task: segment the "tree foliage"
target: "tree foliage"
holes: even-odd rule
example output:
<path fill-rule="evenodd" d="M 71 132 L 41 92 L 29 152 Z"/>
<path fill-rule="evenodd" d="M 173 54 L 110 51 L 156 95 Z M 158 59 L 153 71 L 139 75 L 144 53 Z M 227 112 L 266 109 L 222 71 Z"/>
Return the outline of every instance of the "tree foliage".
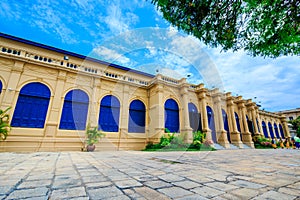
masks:
<path fill-rule="evenodd" d="M 292 129 L 296 131 L 297 136 L 300 137 L 300 117 L 299 115 L 296 119 L 292 120 L 289 121 L 290 124 L 292 124 Z"/>
<path fill-rule="evenodd" d="M 300 55 L 300 0 L 206 0 L 151 0 L 163 14 L 164 18 L 179 29 L 198 38 L 206 44 L 212 47 L 221 46 L 223 50 L 233 49 L 232 50 L 244 49 L 253 56 L 276 57 L 284 55 Z"/>
<path fill-rule="evenodd" d="M 11 129 L 10 124 L 9 126 L 9 121 L 10 117 L 7 113 L 10 108 L 10 107 L 4 110 L 0 109 L 0 141 L 2 140 L 6 140 L 7 137 L 9 132 Z"/>

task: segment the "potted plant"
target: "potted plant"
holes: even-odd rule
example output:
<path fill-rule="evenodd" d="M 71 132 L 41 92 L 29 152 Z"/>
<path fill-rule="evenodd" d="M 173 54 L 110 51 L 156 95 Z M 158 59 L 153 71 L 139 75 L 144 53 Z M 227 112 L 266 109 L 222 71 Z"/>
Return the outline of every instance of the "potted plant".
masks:
<path fill-rule="evenodd" d="M 5 110 L 0 109 L 0 140 L 6 140 L 8 134 L 11 129 L 11 126 L 9 124 L 9 114 L 7 114 L 7 112 L 10 108 L 10 107 Z"/>
<path fill-rule="evenodd" d="M 98 127 L 91 127 L 89 123 L 86 130 L 86 145 L 87 143 L 86 150 L 89 152 L 91 152 L 95 150 L 95 145 L 101 138 L 105 136 L 105 134 L 98 130 Z"/>

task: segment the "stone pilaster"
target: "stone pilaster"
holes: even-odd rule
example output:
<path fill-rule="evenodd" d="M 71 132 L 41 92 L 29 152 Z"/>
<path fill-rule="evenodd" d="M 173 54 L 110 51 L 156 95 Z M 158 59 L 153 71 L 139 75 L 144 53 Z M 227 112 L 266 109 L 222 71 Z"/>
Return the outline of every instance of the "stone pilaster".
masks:
<path fill-rule="evenodd" d="M 217 122 L 216 125 L 217 125 L 216 129 L 217 139 L 218 143 L 225 147 L 225 148 L 229 148 L 230 147 L 227 136 L 227 133 L 224 129 L 224 124 L 222 115 L 221 102 L 221 95 L 220 93 L 216 93 L 213 98 L 215 110 L 215 118 Z"/>
<path fill-rule="evenodd" d="M 206 106 L 207 106 L 206 97 L 207 89 L 203 87 L 205 86 L 202 84 L 200 84 L 200 88 L 197 90 L 199 101 L 200 99 L 201 111 L 202 132 L 206 134 L 206 139 L 211 140 L 212 140 L 212 137 L 211 132 L 212 132 L 209 127 L 207 115 L 207 111 Z"/>
<path fill-rule="evenodd" d="M 184 80 L 183 78 L 184 82 L 181 86 L 181 90 L 180 91 L 182 98 L 183 103 L 182 108 L 183 106 L 183 113 L 182 111 L 183 117 L 183 127 L 181 131 L 182 134 L 186 134 L 185 141 L 187 143 L 192 143 L 193 141 L 193 136 L 192 129 L 190 126 L 189 114 L 188 105 L 188 89 L 189 85 L 187 84 L 185 84 L 185 78 Z"/>
<path fill-rule="evenodd" d="M 234 106 L 233 100 L 234 96 L 233 98 L 230 94 L 227 94 L 227 99 L 228 116 L 228 122 L 231 124 L 232 130 L 230 130 L 231 140 L 232 144 L 241 148 L 243 147 L 243 145 L 240 139 L 240 133 L 237 129 L 237 126 L 234 113 L 234 109 L 233 104 Z"/>
<path fill-rule="evenodd" d="M 250 133 L 247 121 L 246 112 L 245 102 L 242 100 L 240 100 L 238 104 L 239 108 L 241 111 L 241 117 L 243 126 L 243 130 L 242 135 L 243 143 L 247 144 L 249 146 L 254 148 L 254 142 L 253 144 L 251 133 Z"/>

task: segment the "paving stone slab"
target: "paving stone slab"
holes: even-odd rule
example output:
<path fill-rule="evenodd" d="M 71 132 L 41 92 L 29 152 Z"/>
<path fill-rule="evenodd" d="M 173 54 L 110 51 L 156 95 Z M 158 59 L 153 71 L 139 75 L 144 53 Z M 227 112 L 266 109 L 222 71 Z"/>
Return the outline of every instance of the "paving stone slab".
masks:
<path fill-rule="evenodd" d="M 289 195 L 274 191 L 269 191 L 265 193 L 254 198 L 252 199 L 255 200 L 260 200 L 264 199 L 273 200 L 291 200 L 296 199 L 296 196 Z"/>
<path fill-rule="evenodd" d="M 184 178 L 180 176 L 173 174 L 167 174 L 163 175 L 157 177 L 167 182 L 171 182 L 180 181 L 184 180 Z"/>
<path fill-rule="evenodd" d="M 88 189 L 87 192 L 90 198 L 94 200 L 100 199 L 99 200 L 107 198 L 113 198 L 117 196 L 123 195 L 122 191 L 117 188 L 118 187 L 113 186 L 109 186 L 109 187 L 98 188 L 94 189 Z"/>
<path fill-rule="evenodd" d="M 255 189 L 244 188 L 240 188 L 232 191 L 230 191 L 230 194 L 232 194 L 240 198 L 241 199 L 250 199 L 258 195 L 259 193 L 259 191 Z"/>
<path fill-rule="evenodd" d="M 170 188 L 166 188 L 158 189 L 158 191 L 172 198 L 177 198 L 189 195 L 192 195 L 193 193 L 187 190 L 185 190 L 179 187 L 168 187 Z"/>
<path fill-rule="evenodd" d="M 63 199 L 67 199 L 81 197 L 87 197 L 87 195 L 84 187 L 75 187 L 73 188 L 68 188 L 53 190 L 50 196 L 50 199 L 58 199 L 56 200 Z"/>
<path fill-rule="evenodd" d="M 22 182 L 18 187 L 18 189 L 29 188 L 36 188 L 41 186 L 48 187 L 51 185 L 52 180 L 46 179 L 47 180 L 42 180 L 26 181 Z"/>
<path fill-rule="evenodd" d="M 49 191 L 49 188 L 43 187 L 39 187 L 41 188 L 27 189 L 15 190 L 11 193 L 9 195 L 7 198 L 8 199 L 20 199 L 36 197 L 44 196 L 45 197 Z"/>
<path fill-rule="evenodd" d="M 187 180 L 185 180 L 183 181 L 173 182 L 172 184 L 183 188 L 186 189 L 190 189 L 195 188 L 201 186 L 201 184 L 191 181 Z"/>
<path fill-rule="evenodd" d="M 130 180 L 126 180 L 116 181 L 114 182 L 116 186 L 122 189 L 134 187 L 138 187 L 143 185 L 143 184 L 133 179 L 128 179 Z"/>
<path fill-rule="evenodd" d="M 236 180 L 238 181 L 233 181 L 229 183 L 235 185 L 236 185 L 236 186 L 248 188 L 253 189 L 257 189 L 262 188 L 267 186 L 265 185 L 256 183 L 244 180 Z"/>
<path fill-rule="evenodd" d="M 191 191 L 201 195 L 202 196 L 208 198 L 212 198 L 219 195 L 224 194 L 225 192 L 212 188 L 205 186 L 201 187 L 199 187 L 192 189 L 191 190 Z"/>
<path fill-rule="evenodd" d="M 163 200 L 165 199 L 169 199 L 168 197 L 158 192 L 157 191 L 147 187 L 137 187 L 139 188 L 134 188 L 134 191 L 135 189 L 136 193 L 138 193 L 140 197 L 142 197 L 146 199 L 152 199 L 150 200 L 154 199 L 153 200 L 159 199 Z"/>
<path fill-rule="evenodd" d="M 150 181 L 144 182 L 144 185 L 148 186 L 154 189 L 162 188 L 167 187 L 171 187 L 172 185 L 164 181 L 158 180 L 154 180 L 156 181 Z"/>
<path fill-rule="evenodd" d="M 204 185 L 217 189 L 222 191 L 226 191 L 236 189 L 239 187 L 226 183 L 228 184 L 220 182 L 210 182 L 212 183 L 208 183 L 204 184 Z"/>

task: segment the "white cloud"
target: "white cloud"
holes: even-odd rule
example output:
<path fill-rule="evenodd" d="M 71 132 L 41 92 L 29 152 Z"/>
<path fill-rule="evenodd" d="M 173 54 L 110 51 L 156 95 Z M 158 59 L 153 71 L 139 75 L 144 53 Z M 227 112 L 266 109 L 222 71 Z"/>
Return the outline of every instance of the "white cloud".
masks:
<path fill-rule="evenodd" d="M 115 62 L 119 62 L 124 65 L 128 65 L 130 63 L 130 59 L 127 57 L 123 55 L 112 49 L 107 49 L 109 48 L 102 46 L 100 46 L 96 48 L 92 51 L 95 53 L 103 59 L 110 62 L 115 63 Z"/>

